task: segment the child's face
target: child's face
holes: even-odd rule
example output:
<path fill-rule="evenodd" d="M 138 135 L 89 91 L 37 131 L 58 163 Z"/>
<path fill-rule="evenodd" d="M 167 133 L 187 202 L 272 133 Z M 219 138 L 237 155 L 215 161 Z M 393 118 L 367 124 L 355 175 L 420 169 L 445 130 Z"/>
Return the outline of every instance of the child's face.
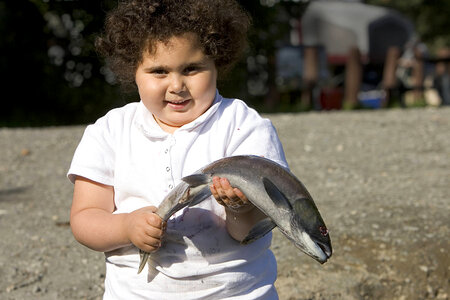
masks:
<path fill-rule="evenodd" d="M 166 43 L 157 42 L 154 53 L 144 52 L 142 63 L 138 67 L 136 73 L 136 82 L 141 99 L 146 107 L 152 114 L 163 130 L 172 133 L 178 128 L 192 121 L 201 115 L 211 106 L 215 96 L 216 88 L 217 71 L 213 60 L 205 55 L 197 42 L 197 37 L 191 34 L 173 37 Z"/>

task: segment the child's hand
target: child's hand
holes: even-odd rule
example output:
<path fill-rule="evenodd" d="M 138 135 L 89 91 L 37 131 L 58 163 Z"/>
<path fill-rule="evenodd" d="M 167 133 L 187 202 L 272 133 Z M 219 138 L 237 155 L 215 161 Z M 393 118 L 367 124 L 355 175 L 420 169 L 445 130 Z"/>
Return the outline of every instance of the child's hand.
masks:
<path fill-rule="evenodd" d="M 150 253 L 156 251 L 161 245 L 161 239 L 165 231 L 166 223 L 155 213 L 157 208 L 153 206 L 148 206 L 129 213 L 126 219 L 125 230 L 129 239 L 135 246 L 144 251 Z"/>
<path fill-rule="evenodd" d="M 211 192 L 214 197 L 218 203 L 238 213 L 245 213 L 253 209 L 254 206 L 247 198 L 238 188 L 234 188 L 230 185 L 229 181 L 225 178 L 220 178 L 216 176 L 213 179 L 213 183 L 210 187 Z"/>

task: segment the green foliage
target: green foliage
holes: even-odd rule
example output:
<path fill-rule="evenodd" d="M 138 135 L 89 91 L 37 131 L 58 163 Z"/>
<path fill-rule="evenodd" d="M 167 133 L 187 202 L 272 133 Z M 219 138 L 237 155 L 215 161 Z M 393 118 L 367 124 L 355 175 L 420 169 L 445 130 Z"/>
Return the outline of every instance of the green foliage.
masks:
<path fill-rule="evenodd" d="M 78 0 L 0 0 L 0 71 L 2 75 L 1 87 L 3 94 L 0 115 L 0 126 L 33 126 L 86 123 L 92 122 L 110 109 L 139 99 L 137 94 L 124 94 L 114 82 L 114 78 L 97 55 L 93 46 L 96 35 L 102 30 L 105 13 L 117 4 L 117 0 L 86 1 Z M 230 74 L 219 82 L 219 88 L 225 96 L 245 99 L 248 103 L 262 111 L 266 111 L 263 99 L 270 86 L 274 86 L 274 57 L 277 47 L 287 43 L 289 34 L 291 20 L 300 18 L 309 1 L 291 0 L 269 0 L 249 1 L 239 0 L 243 7 L 249 12 L 253 19 L 253 26 L 249 36 L 250 48 L 243 59 Z M 421 39 L 432 49 L 450 45 L 450 7 L 447 0 L 367 0 L 369 4 L 382 5 L 394 8 L 410 18 L 414 23 Z M 284 101 L 283 110 L 296 110 L 288 101 Z"/>
<path fill-rule="evenodd" d="M 35 126 L 86 123 L 92 122 L 110 109 L 139 99 L 137 94 L 124 94 L 114 82 L 114 78 L 97 55 L 93 46 L 96 35 L 102 30 L 105 13 L 117 4 L 117 0 L 88 1 L 74 0 L 0 0 L 0 51 L 0 72 L 6 75 L 1 83 L 3 94 L 0 115 L 0 126 Z M 254 26 L 250 36 L 250 48 L 247 55 L 228 76 L 219 82 L 220 91 L 226 96 L 243 98 L 256 105 L 261 101 L 261 96 L 248 94 L 248 80 L 270 80 L 268 65 L 263 58 L 273 56 L 277 41 L 282 40 L 289 30 L 289 18 L 300 11 L 303 6 L 294 2 L 284 1 L 239 1 L 252 14 Z M 247 71 L 247 57 L 259 62 L 260 66 L 250 75 Z"/>
<path fill-rule="evenodd" d="M 0 126 L 27 126 L 69 124 L 91 122 L 106 112 L 109 108 L 126 103 L 116 86 L 106 83 L 105 76 L 101 73 L 102 65 L 93 48 L 94 35 L 102 28 L 104 12 L 115 1 L 78 1 L 0 0 L 0 7 L 0 47 L 2 54 L 0 58 L 0 72 L 5 75 L 1 83 L 3 94 L 0 115 Z"/>
<path fill-rule="evenodd" d="M 117 4 L 117 0 L 85 1 L 77 0 L 0 0 L 0 70 L 2 77 L 0 84 L 3 94 L 0 115 L 0 126 L 32 126 L 87 123 L 92 122 L 110 109 L 138 99 L 138 94 L 124 94 L 114 82 L 114 78 L 95 51 L 93 46 L 96 35 L 102 30 L 105 13 Z M 249 35 L 250 47 L 246 56 L 229 75 L 219 82 L 219 88 L 225 96 L 241 98 L 262 111 L 266 111 L 263 99 L 270 86 L 274 86 L 274 55 L 277 47 L 288 43 L 290 21 L 301 16 L 309 1 L 291 0 L 269 0 L 249 1 L 239 0 L 243 7 L 249 12 L 253 19 L 253 27 Z M 450 7 L 447 0 L 368 0 L 367 3 L 386 6 L 396 9 L 412 19 L 422 40 L 428 44 L 432 49 L 443 46 L 450 46 Z M 282 109 L 291 110 L 296 109 L 286 101 Z"/>

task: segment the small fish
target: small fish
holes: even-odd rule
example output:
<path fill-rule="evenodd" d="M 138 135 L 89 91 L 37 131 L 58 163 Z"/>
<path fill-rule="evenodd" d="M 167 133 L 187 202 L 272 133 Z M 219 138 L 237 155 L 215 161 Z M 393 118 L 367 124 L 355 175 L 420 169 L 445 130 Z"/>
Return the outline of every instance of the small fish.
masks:
<path fill-rule="evenodd" d="M 311 196 L 302 183 L 290 172 L 278 164 L 264 157 L 243 155 L 224 158 L 211 163 L 194 174 L 182 178 L 182 182 L 163 200 L 156 213 L 164 220 L 168 219 L 172 214 L 186 206 L 193 206 L 199 203 L 211 195 L 209 187 L 214 176 L 227 178 L 231 186 L 240 189 L 254 205 L 264 213 L 267 217 L 256 224 L 241 243 L 248 244 L 270 232 L 276 226 L 294 245 L 305 253 L 321 263 L 325 263 L 332 256 L 332 248 L 328 230 Z M 141 259 L 138 273 L 142 271 L 150 254 L 141 251 Z"/>

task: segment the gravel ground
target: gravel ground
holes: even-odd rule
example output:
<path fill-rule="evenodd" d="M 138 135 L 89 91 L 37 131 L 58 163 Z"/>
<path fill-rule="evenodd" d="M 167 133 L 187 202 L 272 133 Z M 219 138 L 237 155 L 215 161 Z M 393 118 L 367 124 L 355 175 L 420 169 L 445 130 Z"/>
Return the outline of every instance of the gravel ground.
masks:
<path fill-rule="evenodd" d="M 449 264 L 450 126 L 450 108 L 428 109 L 419 109 L 289 114 L 267 115 L 277 128 L 292 170 L 311 192 L 330 230 L 334 251 L 333 257 L 326 265 L 321 265 L 297 250 L 276 230 L 272 247 L 279 263 L 277 287 L 281 299 L 448 299 L 450 294 L 449 285 Z M 73 239 L 68 222 L 72 188 L 65 175 L 75 148 L 84 130 L 84 126 L 69 127 L 24 129 L 0 129 L 0 270 L 0 299 L 101 299 L 104 276 L 104 255 L 84 248 Z"/>

